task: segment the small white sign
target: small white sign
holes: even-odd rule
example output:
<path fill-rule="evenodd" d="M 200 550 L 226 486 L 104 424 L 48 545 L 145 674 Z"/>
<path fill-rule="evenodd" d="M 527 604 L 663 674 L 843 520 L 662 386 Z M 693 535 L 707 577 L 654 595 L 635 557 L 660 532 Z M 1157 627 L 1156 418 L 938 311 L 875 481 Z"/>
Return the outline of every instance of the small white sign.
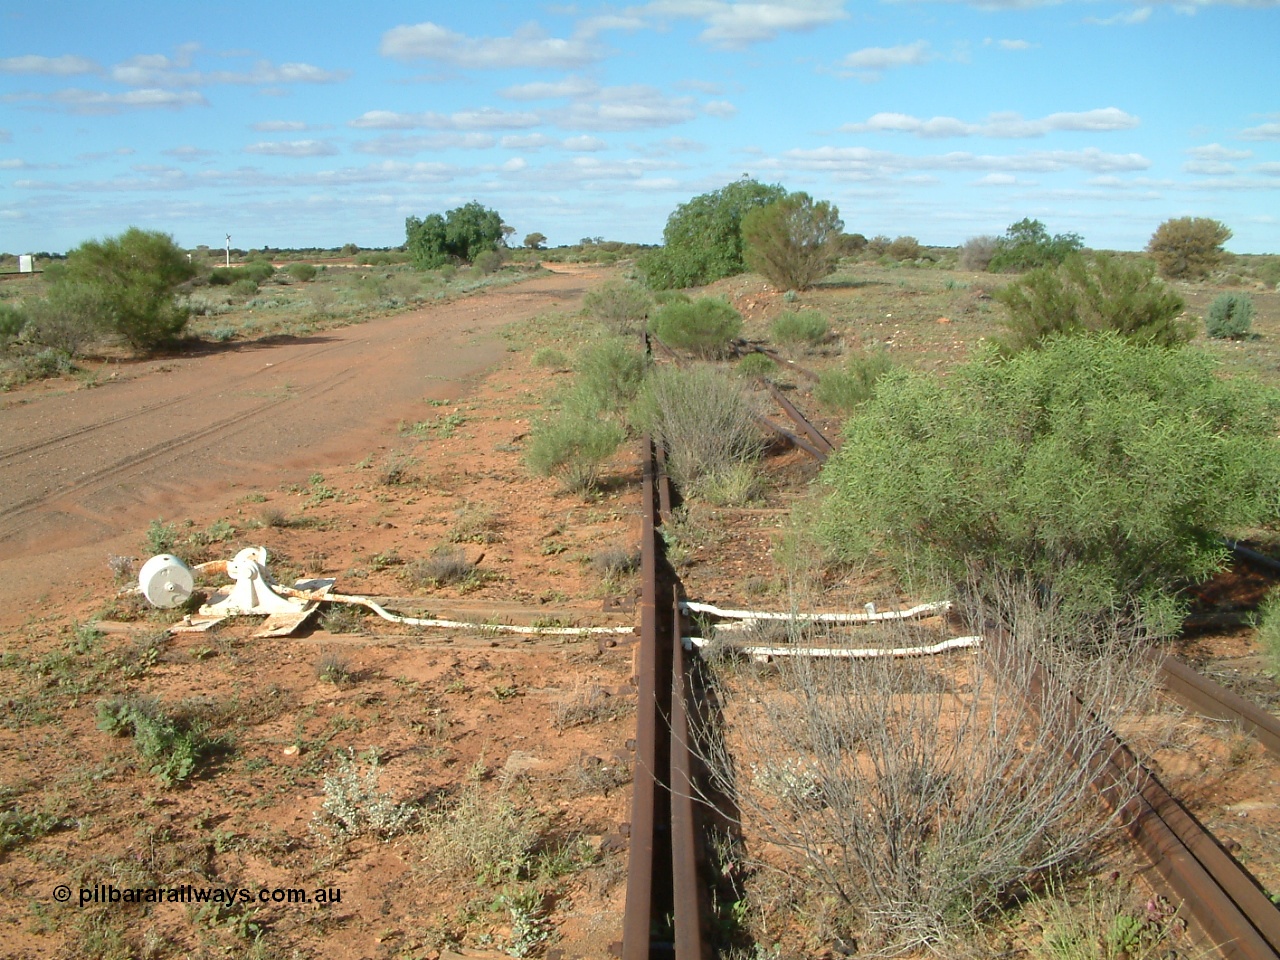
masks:
<path fill-rule="evenodd" d="M 29 273 L 33 272 L 34 266 L 34 255 L 19 255 L 19 272 L 24 273 Z"/>

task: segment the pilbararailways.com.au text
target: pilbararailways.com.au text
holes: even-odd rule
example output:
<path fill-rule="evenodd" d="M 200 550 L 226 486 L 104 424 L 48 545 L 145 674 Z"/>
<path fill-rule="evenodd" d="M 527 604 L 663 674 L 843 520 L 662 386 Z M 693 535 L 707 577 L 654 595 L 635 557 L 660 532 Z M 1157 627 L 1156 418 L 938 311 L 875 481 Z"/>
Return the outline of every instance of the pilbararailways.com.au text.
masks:
<path fill-rule="evenodd" d="M 137 904 L 179 903 L 184 904 L 216 903 L 227 904 L 313 904 L 326 905 L 342 902 L 342 888 L 266 888 L 208 887 L 186 884 L 169 887 L 121 887 L 111 884 L 78 888 L 79 906 L 122 903 Z M 54 890 L 54 898 L 64 902 L 68 901 L 70 889 L 64 885 Z"/>

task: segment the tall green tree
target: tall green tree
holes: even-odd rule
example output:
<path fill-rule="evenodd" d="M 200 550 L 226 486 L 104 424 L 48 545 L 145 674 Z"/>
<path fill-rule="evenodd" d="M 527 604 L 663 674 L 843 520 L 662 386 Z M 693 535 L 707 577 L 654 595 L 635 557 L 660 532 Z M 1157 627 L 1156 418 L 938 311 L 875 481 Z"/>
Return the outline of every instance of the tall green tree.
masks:
<path fill-rule="evenodd" d="M 64 265 L 51 273 L 50 299 L 57 302 L 90 304 L 97 315 L 93 318 L 101 328 L 118 335 L 137 351 L 145 353 L 176 337 L 185 328 L 190 312 L 176 301 L 177 288 L 196 274 L 196 268 L 168 234 L 131 227 L 117 237 L 86 241 L 70 252 Z"/>
<path fill-rule="evenodd" d="M 748 210 L 742 221 L 742 233 L 745 243 L 744 257 L 746 264 L 782 290 L 804 290 L 831 272 L 839 260 L 843 227 L 838 208 L 826 201 L 816 202 L 806 193 L 796 192 L 766 206 L 757 206 Z"/>
<path fill-rule="evenodd" d="M 786 190 L 780 185 L 765 185 L 751 179 L 741 179 L 713 192 L 700 195 L 681 205 L 669 216 L 664 232 L 664 247 L 642 255 L 637 265 L 649 286 L 655 289 L 670 289 L 702 285 L 746 271 L 741 221 L 751 209 L 769 204 L 786 197 Z"/>
<path fill-rule="evenodd" d="M 442 215 L 433 213 L 422 219 L 412 216 L 406 218 L 406 247 L 416 266 L 422 269 L 434 269 L 452 260 L 471 263 L 480 253 L 496 250 L 503 239 L 503 223 L 499 213 L 485 207 L 475 200 Z"/>

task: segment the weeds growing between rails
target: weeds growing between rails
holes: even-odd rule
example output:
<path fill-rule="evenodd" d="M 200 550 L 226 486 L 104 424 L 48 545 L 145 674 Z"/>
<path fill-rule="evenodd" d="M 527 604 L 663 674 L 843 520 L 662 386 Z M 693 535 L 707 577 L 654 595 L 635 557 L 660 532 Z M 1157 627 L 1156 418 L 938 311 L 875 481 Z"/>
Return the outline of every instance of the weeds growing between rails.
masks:
<path fill-rule="evenodd" d="M 816 897 L 829 898 L 828 933 L 857 943 L 862 953 L 890 955 L 924 947 L 942 949 L 968 936 L 1022 885 L 1071 867 L 1114 822 L 1091 786 L 1092 772 L 1071 758 L 1104 749 L 1113 719 L 1144 705 L 1150 693 L 1152 669 L 1143 669 L 1135 638 L 1112 624 L 1099 624 L 1087 657 L 1054 633 L 1052 613 L 1007 592 L 1008 605 L 999 611 L 977 606 L 970 611 L 980 623 L 993 613 L 1014 627 L 1002 648 L 939 658 L 846 660 L 787 657 L 765 666 L 718 658 L 713 669 L 714 700 L 723 705 L 723 724 L 703 716 L 699 736 L 715 789 L 729 797 L 739 814 L 747 861 L 760 869 L 781 870 Z M 1047 697 L 1033 705 L 1020 696 L 1042 663 L 1094 708 L 1079 712 L 1072 701 Z M 807 641 L 802 630 L 792 639 L 802 647 Z"/>

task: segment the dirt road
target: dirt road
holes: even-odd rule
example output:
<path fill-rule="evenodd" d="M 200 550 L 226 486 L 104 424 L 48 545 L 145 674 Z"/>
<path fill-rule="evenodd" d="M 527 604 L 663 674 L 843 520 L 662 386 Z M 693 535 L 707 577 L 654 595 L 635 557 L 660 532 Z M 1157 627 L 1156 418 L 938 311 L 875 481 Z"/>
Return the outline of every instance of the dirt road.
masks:
<path fill-rule="evenodd" d="M 591 274 L 563 272 L 470 298 L 301 338 L 231 345 L 207 353 L 139 365 L 93 389 L 33 393 L 11 399 L 0 413 L 0 625 L 14 625 L 39 612 L 38 603 L 77 598 L 85 570 L 101 568 L 110 553 L 137 554 L 143 528 L 154 518 L 180 519 L 226 493 L 305 479 L 310 472 L 364 458 L 402 421 L 429 419 L 423 400 L 456 398 L 504 352 L 496 331 L 507 323 L 575 303 L 592 279 Z"/>

